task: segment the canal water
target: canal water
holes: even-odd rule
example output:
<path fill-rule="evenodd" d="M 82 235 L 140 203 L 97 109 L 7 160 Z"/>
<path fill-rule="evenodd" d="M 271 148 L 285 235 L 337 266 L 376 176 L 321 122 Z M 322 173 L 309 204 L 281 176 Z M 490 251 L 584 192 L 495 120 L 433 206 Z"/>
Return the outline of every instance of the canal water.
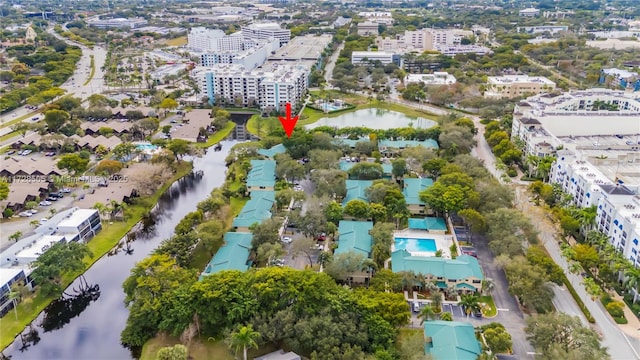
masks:
<path fill-rule="evenodd" d="M 160 199 L 151 216 L 144 219 L 119 245 L 93 265 L 83 276 L 77 279 L 65 290 L 65 294 L 46 308 L 30 326 L 3 352 L 4 356 L 16 360 L 73 360 L 96 359 L 115 360 L 134 359 L 134 354 L 120 344 L 120 333 L 125 327 L 128 311 L 124 305 L 124 295 L 122 284 L 135 264 L 144 258 L 158 246 L 161 241 L 171 236 L 177 223 L 188 213 L 196 209 L 197 203 L 208 196 L 213 189 L 222 185 L 225 177 L 225 159 L 235 142 L 231 141 L 222 141 L 222 151 L 216 152 L 212 148 L 202 157 L 194 159 L 194 173 L 173 184 L 170 188 Z"/>

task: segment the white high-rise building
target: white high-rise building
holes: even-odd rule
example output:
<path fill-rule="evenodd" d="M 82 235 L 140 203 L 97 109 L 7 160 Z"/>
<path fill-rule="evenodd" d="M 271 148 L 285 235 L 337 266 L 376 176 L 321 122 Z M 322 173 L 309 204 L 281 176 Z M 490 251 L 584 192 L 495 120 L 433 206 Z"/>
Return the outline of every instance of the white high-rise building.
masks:
<path fill-rule="evenodd" d="M 256 23 L 250 24 L 242 28 L 242 34 L 245 39 L 250 40 L 260 40 L 272 38 L 275 38 L 279 40 L 281 46 L 289 42 L 291 38 L 291 31 L 287 29 L 282 29 L 279 24 L 271 22 L 266 23 Z"/>
<path fill-rule="evenodd" d="M 207 67 L 213 66 L 215 64 L 238 64 L 243 66 L 245 70 L 251 70 L 261 65 L 265 62 L 272 52 L 279 48 L 279 40 L 272 38 L 271 39 L 245 42 L 245 49 L 241 51 L 227 51 L 205 52 L 200 55 L 201 65 Z"/>
<path fill-rule="evenodd" d="M 204 52 L 211 51 L 215 52 L 220 51 L 242 51 L 244 47 L 244 40 L 241 32 L 237 32 L 227 36 L 222 30 L 214 29 L 209 29 L 202 27 L 196 27 L 191 29 L 188 35 L 188 48 L 197 51 Z"/>
<path fill-rule="evenodd" d="M 208 68 L 200 67 L 195 69 L 192 73 L 202 91 L 209 99 L 209 103 L 232 104 L 250 106 L 258 105 L 261 109 L 268 112 L 284 110 L 284 106 L 288 101 L 295 109 L 303 100 L 307 89 L 308 69 L 301 66 L 282 65 L 270 72 L 246 69 L 240 64 L 216 64 Z"/>

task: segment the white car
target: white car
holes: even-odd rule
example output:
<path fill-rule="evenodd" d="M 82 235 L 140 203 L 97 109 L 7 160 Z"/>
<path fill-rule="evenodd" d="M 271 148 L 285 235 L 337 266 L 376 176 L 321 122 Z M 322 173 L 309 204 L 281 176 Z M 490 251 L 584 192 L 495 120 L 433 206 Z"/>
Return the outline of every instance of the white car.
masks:
<path fill-rule="evenodd" d="M 48 220 L 47 218 L 43 218 L 39 220 L 40 225 L 41 224 L 45 224 Z"/>
<path fill-rule="evenodd" d="M 31 217 L 33 214 L 29 212 L 25 212 L 27 211 L 23 212 L 22 212 L 18 214 L 21 217 Z"/>
<path fill-rule="evenodd" d="M 292 242 L 292 238 L 288 236 L 285 236 L 282 238 L 282 242 L 288 244 Z"/>
<path fill-rule="evenodd" d="M 71 193 L 71 189 L 67 188 L 64 188 L 60 190 L 60 192 L 65 193 Z"/>
<path fill-rule="evenodd" d="M 45 201 L 42 201 L 38 204 L 41 206 L 50 206 L 52 203 L 49 201 L 43 200 Z"/>
<path fill-rule="evenodd" d="M 38 213 L 38 210 L 34 209 L 30 209 L 30 210 L 25 211 L 28 212 L 32 214 L 34 214 Z"/>

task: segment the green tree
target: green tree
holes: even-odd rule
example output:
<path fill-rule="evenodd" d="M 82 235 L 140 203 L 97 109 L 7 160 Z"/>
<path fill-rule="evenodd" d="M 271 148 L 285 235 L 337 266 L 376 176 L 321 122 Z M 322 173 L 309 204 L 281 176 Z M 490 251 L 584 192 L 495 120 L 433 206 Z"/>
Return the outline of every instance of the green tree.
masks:
<path fill-rule="evenodd" d="M 46 296 L 58 295 L 62 293 L 62 277 L 65 273 L 72 272 L 77 272 L 83 270 L 85 266 L 83 258 L 93 256 L 92 252 L 88 249 L 86 245 L 76 242 L 70 242 L 68 243 L 58 243 L 53 245 L 34 261 L 34 265 L 35 269 L 32 273 L 31 277 L 40 287 L 42 293 Z"/>
<path fill-rule="evenodd" d="M 7 199 L 10 190 L 9 189 L 9 184 L 4 180 L 0 180 L 0 200 L 3 200 Z"/>
<path fill-rule="evenodd" d="M 633 300 L 634 304 L 637 300 L 638 296 L 640 292 L 640 268 L 633 267 L 629 266 L 624 271 L 624 285 L 626 290 L 631 291 L 635 290 Z"/>
<path fill-rule="evenodd" d="M 583 356 L 579 359 L 591 360 L 602 359 L 609 359 L 610 357 L 606 349 L 601 346 L 598 336 L 595 331 L 587 327 L 583 326 L 578 317 L 573 317 L 563 313 L 550 313 L 552 314 L 537 315 L 527 318 L 527 325 L 525 329 L 528 339 L 540 355 L 542 359 L 556 359 L 550 351 L 553 346 L 557 346 L 565 352 L 577 351 Z"/>
<path fill-rule="evenodd" d="M 360 162 L 353 166 L 348 172 L 350 178 L 361 180 L 366 180 L 381 179 L 384 173 L 381 165 L 376 163 Z"/>
<path fill-rule="evenodd" d="M 438 181 L 437 181 L 431 186 L 420 193 L 420 200 L 426 203 L 437 213 L 447 213 L 461 210 L 466 206 L 467 200 L 464 189 L 459 185 L 455 184 L 455 185 L 448 186 Z"/>
<path fill-rule="evenodd" d="M 132 156 L 137 152 L 137 147 L 133 143 L 127 142 L 123 142 L 123 143 L 116 145 L 112 151 L 114 158 L 120 161 L 130 161 Z"/>
<path fill-rule="evenodd" d="M 259 262 L 267 266 L 271 266 L 274 260 L 278 259 L 286 253 L 286 252 L 281 243 L 263 243 L 257 248 L 256 255 Z"/>
<path fill-rule="evenodd" d="M 351 216 L 357 219 L 368 219 L 370 211 L 369 206 L 366 202 L 358 199 L 355 199 L 348 202 L 345 206 L 344 210 L 344 214 Z"/>
<path fill-rule="evenodd" d="M 453 321 L 453 317 L 451 312 L 443 312 L 440 316 L 440 320 L 447 321 Z"/>
<path fill-rule="evenodd" d="M 112 175 L 117 173 L 123 168 L 123 164 L 119 161 L 106 159 L 99 162 L 95 169 L 96 174 L 103 175 Z"/>
<path fill-rule="evenodd" d="M 173 139 L 167 143 L 166 148 L 172 152 L 175 156 L 178 162 L 183 156 L 192 152 L 191 146 L 189 142 L 185 140 L 181 139 Z"/>
<path fill-rule="evenodd" d="M 427 305 L 423 307 L 418 315 L 418 318 L 421 319 L 420 324 L 421 325 L 426 321 L 436 319 L 437 315 L 431 305 Z"/>
<path fill-rule="evenodd" d="M 66 170 L 74 175 L 83 173 L 86 170 L 89 163 L 89 159 L 82 158 L 79 154 L 74 153 L 72 154 L 66 154 L 61 156 L 57 163 L 58 169 L 62 169 Z"/>
<path fill-rule="evenodd" d="M 54 109 L 53 110 L 49 110 L 45 112 L 45 117 L 44 119 L 47 125 L 48 132 L 53 133 L 57 133 L 62 127 L 69 118 L 69 114 L 66 111 Z"/>
<path fill-rule="evenodd" d="M 244 350 L 243 351 L 243 359 L 247 360 L 247 350 L 251 348 L 258 348 L 258 342 L 261 338 L 261 334 L 253 329 L 252 325 L 248 325 L 246 326 L 239 326 L 237 331 L 231 333 L 226 340 L 229 347 L 237 354 L 240 349 Z"/>
<path fill-rule="evenodd" d="M 271 218 L 266 220 L 261 223 L 255 223 L 251 225 L 249 229 L 253 235 L 252 241 L 252 245 L 254 249 L 258 249 L 262 244 L 268 243 L 272 244 L 276 244 L 280 242 L 279 233 L 279 229 L 283 223 L 273 218 Z"/>
<path fill-rule="evenodd" d="M 512 339 L 510 334 L 506 331 L 505 326 L 499 323 L 494 322 L 482 326 L 481 330 L 487 343 L 493 354 L 503 353 L 507 353 L 511 351 L 512 345 Z"/>
<path fill-rule="evenodd" d="M 459 301 L 458 305 L 463 307 L 468 318 L 473 312 L 480 311 L 481 309 L 478 296 L 473 294 L 466 294 L 461 296 L 461 300 Z"/>
<path fill-rule="evenodd" d="M 340 203 L 335 201 L 331 201 L 324 207 L 324 213 L 327 221 L 331 222 L 338 226 L 339 221 L 343 219 L 343 209 Z"/>
<path fill-rule="evenodd" d="M 396 178 L 402 178 L 407 171 L 407 167 L 406 160 L 402 158 L 397 158 L 399 159 L 394 159 L 392 162 L 392 175 Z"/>
<path fill-rule="evenodd" d="M 179 104 L 174 99 L 170 98 L 164 98 L 159 105 L 160 110 L 161 109 L 167 110 L 172 110 L 178 107 Z"/>

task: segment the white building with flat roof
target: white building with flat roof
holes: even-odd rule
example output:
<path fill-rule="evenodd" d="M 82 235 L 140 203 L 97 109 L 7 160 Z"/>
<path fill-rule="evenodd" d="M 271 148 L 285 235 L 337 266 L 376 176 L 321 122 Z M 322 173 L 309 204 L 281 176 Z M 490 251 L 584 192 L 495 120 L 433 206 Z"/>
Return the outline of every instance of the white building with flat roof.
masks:
<path fill-rule="evenodd" d="M 435 72 L 432 74 L 409 74 L 405 77 L 404 84 L 413 83 L 423 83 L 427 85 L 447 85 L 454 84 L 457 82 L 456 78 L 452 75 L 446 72 Z"/>
<path fill-rule="evenodd" d="M 379 61 L 383 64 L 388 64 L 393 62 L 394 54 L 389 52 L 379 51 L 352 51 L 351 63 L 355 65 L 360 64 L 365 64 L 373 62 Z"/>
<path fill-rule="evenodd" d="M 195 51 L 203 52 L 234 51 L 241 51 L 245 47 L 243 46 L 244 40 L 242 32 L 237 32 L 227 36 L 224 31 L 217 29 L 208 29 L 204 27 L 193 27 L 188 34 L 188 48 Z"/>
<path fill-rule="evenodd" d="M 272 38 L 271 39 L 255 41 L 251 42 L 251 44 L 245 44 L 245 49 L 240 51 L 227 51 L 205 52 L 200 54 L 200 63 L 202 66 L 209 67 L 218 64 L 235 64 L 242 65 L 247 70 L 251 70 L 262 65 L 266 61 L 273 51 L 277 50 L 280 46 L 279 40 Z"/>
<path fill-rule="evenodd" d="M 620 144 L 612 143 L 606 146 L 603 150 L 637 151 L 639 147 L 634 137 L 640 134 L 640 94 L 606 89 L 573 90 L 562 94 L 551 93 L 535 95 L 515 104 L 512 129 L 512 137 L 516 137 L 523 141 L 527 153 L 543 156 L 553 154 L 557 148 L 570 146 L 580 137 L 598 137 L 591 140 L 580 148 L 589 148 L 601 151 L 603 143 L 597 138 L 608 137 L 621 140 Z"/>
<path fill-rule="evenodd" d="M 379 31 L 379 24 L 372 22 L 367 22 L 362 22 L 357 24 L 357 34 L 361 36 L 378 35 Z"/>
<path fill-rule="evenodd" d="M 528 26 L 518 27 L 517 30 L 518 32 L 522 32 L 530 34 L 537 34 L 547 32 L 554 34 L 564 31 L 568 31 L 568 26 L 564 25 L 541 25 L 537 26 Z"/>
<path fill-rule="evenodd" d="M 388 25 L 393 25 L 394 21 L 391 12 L 372 11 L 374 12 L 360 12 L 358 15 L 361 17 L 365 18 L 367 22 L 372 22 L 372 23 Z"/>
<path fill-rule="evenodd" d="M 541 76 L 536 76 L 532 77 L 527 75 L 504 75 L 502 76 L 489 76 L 487 79 L 487 87 L 484 96 L 492 98 L 511 98 L 529 95 L 534 95 L 553 91 L 557 85 L 553 81 Z"/>
<path fill-rule="evenodd" d="M 29 244 L 23 249 L 15 254 L 12 263 L 17 264 L 15 263 L 26 265 L 30 264 L 36 260 L 53 245 L 58 243 L 65 242 L 65 236 L 61 235 L 39 235 Z"/>
<path fill-rule="evenodd" d="M 140 18 L 114 18 L 110 19 L 106 19 L 88 20 L 88 26 L 92 27 L 104 29 L 109 28 L 127 28 L 132 29 L 139 28 L 144 26 L 148 23 L 147 20 Z"/>
<path fill-rule="evenodd" d="M 95 236 L 102 228 L 99 212 L 95 209 L 77 209 L 57 224 L 57 233 L 65 236 L 67 242 L 76 241 L 86 242 Z"/>
<path fill-rule="evenodd" d="M 535 8 L 527 8 L 519 11 L 519 16 L 524 17 L 535 17 L 539 15 L 540 14 L 540 10 Z"/>
<path fill-rule="evenodd" d="M 262 71 L 257 69 L 249 70 L 238 64 L 217 64 L 210 67 L 200 67 L 192 70 L 192 76 L 209 99 L 210 103 L 243 105 L 250 106 L 258 105 L 263 111 L 282 111 L 287 101 L 295 108 L 303 101 L 307 88 L 309 70 L 303 66 L 284 64 L 271 71 Z"/>
<path fill-rule="evenodd" d="M 26 275 L 24 269 L 20 268 L 0 268 L 0 317 L 4 316 L 8 312 L 13 309 L 14 304 L 13 299 L 9 296 L 11 291 L 11 286 L 16 283 L 23 281 L 27 282 Z"/>
<path fill-rule="evenodd" d="M 242 27 L 242 34 L 244 39 L 251 40 L 263 40 L 271 38 L 275 38 L 279 40 L 281 46 L 289 42 L 291 38 L 291 31 L 287 29 L 282 29 L 279 23 L 272 22 L 267 22 L 263 23 L 253 23 Z"/>

